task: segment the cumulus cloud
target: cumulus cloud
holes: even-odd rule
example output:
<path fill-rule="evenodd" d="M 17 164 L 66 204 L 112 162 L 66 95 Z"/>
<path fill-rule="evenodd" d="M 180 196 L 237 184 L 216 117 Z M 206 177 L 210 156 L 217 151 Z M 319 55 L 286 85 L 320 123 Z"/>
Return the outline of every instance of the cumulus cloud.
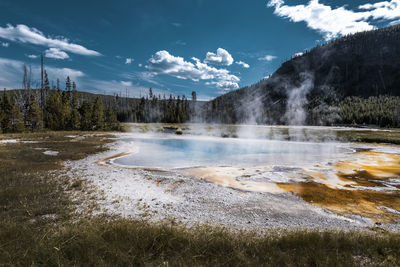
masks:
<path fill-rule="evenodd" d="M 268 55 L 258 58 L 258 60 L 263 61 L 268 61 L 268 62 L 273 60 L 277 57 L 272 55 L 271 55 Z"/>
<path fill-rule="evenodd" d="M 229 66 L 234 62 L 233 58 L 230 53 L 226 50 L 222 48 L 218 48 L 216 53 L 211 52 L 207 52 L 206 57 L 204 60 L 205 64 L 206 63 L 217 65 L 224 65 Z"/>
<path fill-rule="evenodd" d="M 249 68 L 250 66 L 250 65 L 242 61 L 237 61 L 236 64 L 240 65 L 245 68 Z"/>
<path fill-rule="evenodd" d="M 192 58 L 192 62 L 186 61 L 181 57 L 172 56 L 168 51 L 163 50 L 156 53 L 149 59 L 146 68 L 151 72 L 155 74 L 166 74 L 181 79 L 189 79 L 193 81 L 207 80 L 208 84 L 215 84 L 218 88 L 225 89 L 235 89 L 239 88 L 238 83 L 240 79 L 225 69 L 218 69 L 201 62 L 198 58 Z"/>
<path fill-rule="evenodd" d="M 85 47 L 77 44 L 71 43 L 68 39 L 64 38 L 53 38 L 46 36 L 40 31 L 38 29 L 29 27 L 21 24 L 14 27 L 14 26 L 8 23 L 6 27 L 0 27 L 0 38 L 6 39 L 10 41 L 26 43 L 37 45 L 46 46 L 50 48 L 58 48 L 58 49 L 76 54 L 88 56 L 98 56 L 102 55 L 99 52 L 85 48 Z"/>
<path fill-rule="evenodd" d="M 59 50 L 61 49 L 55 48 L 50 48 L 45 51 L 45 57 L 49 58 L 58 59 L 68 59 L 69 57 L 69 56 L 66 52 Z"/>
<path fill-rule="evenodd" d="M 26 55 L 27 57 L 31 59 L 35 59 L 39 57 L 40 56 L 32 54 L 30 55 Z"/>
<path fill-rule="evenodd" d="M 270 0 L 267 5 L 274 8 L 274 13 L 281 17 L 287 18 L 294 22 L 306 22 L 307 26 L 312 29 L 321 32 L 326 40 L 361 31 L 371 30 L 376 27 L 370 23 L 370 20 L 387 20 L 389 25 L 394 20 L 399 20 L 400 16 L 400 0 L 394 0 L 381 2 L 373 4 L 365 4 L 358 7 L 359 11 L 348 10 L 344 6 L 335 8 L 324 4 L 319 3 L 319 0 L 312 0 L 305 5 L 297 5 L 293 6 L 285 5 L 284 0 Z"/>
<path fill-rule="evenodd" d="M 5 42 L 3 42 L 1 43 L 2 47 L 9 47 L 9 43 Z"/>
<path fill-rule="evenodd" d="M 126 58 L 125 63 L 126 64 L 131 64 L 134 59 L 130 58 Z"/>

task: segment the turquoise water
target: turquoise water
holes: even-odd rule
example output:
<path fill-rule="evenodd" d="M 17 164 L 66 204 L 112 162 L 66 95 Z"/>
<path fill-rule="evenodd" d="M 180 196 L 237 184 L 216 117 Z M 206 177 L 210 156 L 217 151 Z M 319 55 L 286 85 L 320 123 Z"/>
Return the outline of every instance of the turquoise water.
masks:
<path fill-rule="evenodd" d="M 336 143 L 309 143 L 244 139 L 204 138 L 175 138 L 148 137 L 144 138 L 128 138 L 124 140 L 135 148 L 136 153 L 117 159 L 113 162 L 119 165 L 144 167 L 149 168 L 181 168 L 203 166 L 263 166 L 272 164 L 287 165 L 295 165 L 304 164 L 321 160 L 326 160 L 344 152 L 344 149 Z"/>

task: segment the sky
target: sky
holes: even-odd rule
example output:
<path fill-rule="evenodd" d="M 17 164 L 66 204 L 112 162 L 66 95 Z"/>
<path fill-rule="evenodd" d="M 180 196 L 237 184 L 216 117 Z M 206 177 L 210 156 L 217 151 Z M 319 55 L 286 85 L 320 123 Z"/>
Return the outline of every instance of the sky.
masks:
<path fill-rule="evenodd" d="M 146 94 L 151 86 L 154 93 L 167 96 L 171 94 L 191 96 L 191 91 L 196 91 L 198 99 L 207 100 L 230 91 L 253 84 L 271 74 L 284 62 L 293 56 L 318 45 L 347 34 L 400 24 L 400 0 L 372 1 L 313 0 L 309 1 L 289 0 L 157 0 L 100 0 L 94 1 L 0 0 L 0 88 L 21 88 L 24 63 L 32 68 L 32 87 L 40 85 L 40 55 L 44 55 L 45 67 L 52 85 L 60 78 L 63 89 L 66 76 L 70 76 L 76 82 L 78 90 L 98 93 L 127 95 L 137 97 Z"/>

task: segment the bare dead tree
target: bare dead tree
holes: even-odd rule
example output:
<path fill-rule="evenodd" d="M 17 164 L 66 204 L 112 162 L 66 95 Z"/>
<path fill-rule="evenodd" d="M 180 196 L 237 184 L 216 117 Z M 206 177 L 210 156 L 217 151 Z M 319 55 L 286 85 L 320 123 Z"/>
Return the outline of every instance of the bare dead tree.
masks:
<path fill-rule="evenodd" d="M 41 109 L 43 109 L 45 104 L 45 100 L 44 85 L 44 68 L 43 55 L 41 55 L 41 80 L 40 97 L 40 105 Z"/>

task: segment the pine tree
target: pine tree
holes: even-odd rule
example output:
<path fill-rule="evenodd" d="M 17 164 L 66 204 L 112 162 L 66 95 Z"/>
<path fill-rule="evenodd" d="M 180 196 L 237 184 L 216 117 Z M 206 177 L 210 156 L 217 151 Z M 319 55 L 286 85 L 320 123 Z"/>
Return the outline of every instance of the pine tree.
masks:
<path fill-rule="evenodd" d="M 4 132 L 3 131 L 2 128 L 2 123 L 1 123 L 5 115 L 4 114 L 2 108 L 2 98 L 0 98 L 0 133 Z"/>
<path fill-rule="evenodd" d="M 69 91 L 65 92 L 64 90 L 61 95 L 62 107 L 62 129 L 68 129 L 69 124 L 70 126 L 69 120 L 71 117 L 71 112 L 72 108 L 71 107 L 71 103 L 70 98 L 71 98 L 70 94 L 71 92 Z"/>
<path fill-rule="evenodd" d="M 115 114 L 112 108 L 110 107 L 106 112 L 105 129 L 108 130 L 119 130 L 119 123 Z"/>
<path fill-rule="evenodd" d="M 16 133 L 23 132 L 24 130 L 24 121 L 22 115 L 20 111 L 16 105 L 13 105 L 13 107 L 11 113 L 11 124 L 12 126 L 11 131 Z"/>
<path fill-rule="evenodd" d="M 70 114 L 69 121 L 69 129 L 76 130 L 80 129 L 80 119 L 78 109 L 78 96 L 77 94 L 75 82 L 73 82 L 73 87 L 71 105 L 72 109 Z"/>
<path fill-rule="evenodd" d="M 98 130 L 102 130 L 104 127 L 104 115 L 103 106 L 101 102 L 100 97 L 97 97 L 93 105 L 92 116 L 92 123 L 93 129 Z"/>
<path fill-rule="evenodd" d="M 30 101 L 25 118 L 25 122 L 27 127 L 28 128 L 32 131 L 34 131 L 41 130 L 43 126 L 42 115 L 39 105 L 32 94 L 31 93 Z"/>
<path fill-rule="evenodd" d="M 7 93 L 6 94 L 6 90 L 4 90 L 3 94 L 3 98 L 1 108 L 2 117 L 1 120 L 1 127 L 3 132 L 5 133 L 12 132 L 12 128 L 11 115 L 13 107 L 13 105 Z"/>
<path fill-rule="evenodd" d="M 71 90 L 71 81 L 69 76 L 67 76 L 66 81 L 66 90 L 69 91 Z"/>
<path fill-rule="evenodd" d="M 63 129 L 62 126 L 63 115 L 62 112 L 62 101 L 59 92 L 61 91 L 52 90 L 49 94 L 47 99 L 47 103 L 45 113 L 44 112 L 45 116 L 44 120 L 45 122 L 45 127 L 50 129 L 53 130 L 59 130 Z"/>
<path fill-rule="evenodd" d="M 78 110 L 75 108 L 73 108 L 70 114 L 69 120 L 69 124 L 68 128 L 72 130 L 76 130 L 80 129 L 80 119 Z"/>
<path fill-rule="evenodd" d="M 84 102 L 80 108 L 81 120 L 81 121 L 80 125 L 82 130 L 93 130 L 92 125 L 92 106 L 90 103 L 86 102 Z"/>
<path fill-rule="evenodd" d="M 47 71 L 44 71 L 44 77 L 45 79 L 44 84 L 44 88 L 46 91 L 50 90 L 50 85 L 48 77 Z"/>

